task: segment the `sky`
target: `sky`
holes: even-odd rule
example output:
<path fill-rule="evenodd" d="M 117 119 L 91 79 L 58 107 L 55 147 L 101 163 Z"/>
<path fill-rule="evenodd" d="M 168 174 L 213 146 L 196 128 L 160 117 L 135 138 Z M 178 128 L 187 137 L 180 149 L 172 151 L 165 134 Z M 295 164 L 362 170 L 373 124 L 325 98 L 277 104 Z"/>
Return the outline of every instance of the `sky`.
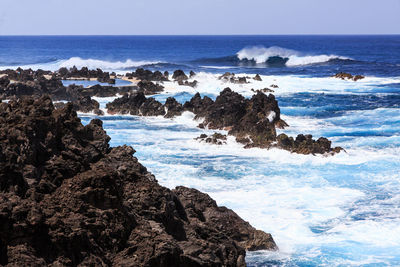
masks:
<path fill-rule="evenodd" d="M 0 0 L 0 35 L 210 35 L 253 34 L 400 34 L 400 0 L 246 0 L 111 0 L 71 0 L 67 1 L 55 0 Z"/>

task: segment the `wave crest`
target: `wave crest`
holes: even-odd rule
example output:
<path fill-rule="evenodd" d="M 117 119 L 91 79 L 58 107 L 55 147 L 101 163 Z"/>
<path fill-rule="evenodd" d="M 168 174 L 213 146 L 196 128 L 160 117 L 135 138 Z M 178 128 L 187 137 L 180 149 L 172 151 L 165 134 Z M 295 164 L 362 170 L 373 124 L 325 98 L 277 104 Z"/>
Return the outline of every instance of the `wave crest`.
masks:
<path fill-rule="evenodd" d="M 114 61 L 116 62 L 93 59 L 83 59 L 79 57 L 73 57 L 64 61 L 60 64 L 60 68 L 63 67 L 70 68 L 74 66 L 78 68 L 86 67 L 90 69 L 94 69 L 99 68 L 103 70 L 122 70 L 139 67 L 139 66 L 155 64 L 161 63 L 163 62 L 140 61 L 134 61 L 129 59 L 125 61 Z"/>
<path fill-rule="evenodd" d="M 275 58 L 280 58 L 284 60 L 286 66 L 293 66 L 306 65 L 327 62 L 331 60 L 337 59 L 346 60 L 351 60 L 351 58 L 344 57 L 335 55 L 305 55 L 295 50 L 289 49 L 284 48 L 276 46 L 269 47 L 257 46 L 243 48 L 237 54 L 237 58 L 242 61 L 253 61 L 257 64 L 269 63 L 268 62 Z"/>

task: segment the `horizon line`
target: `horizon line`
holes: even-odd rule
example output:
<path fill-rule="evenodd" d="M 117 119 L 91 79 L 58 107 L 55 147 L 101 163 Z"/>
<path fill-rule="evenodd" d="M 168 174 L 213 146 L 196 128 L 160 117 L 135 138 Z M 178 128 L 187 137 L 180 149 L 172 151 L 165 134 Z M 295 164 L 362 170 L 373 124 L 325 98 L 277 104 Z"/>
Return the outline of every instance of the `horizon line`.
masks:
<path fill-rule="evenodd" d="M 314 34 L 4 34 L 6 35 L 0 34 L 0 37 L 50 37 L 55 36 L 53 37 L 84 36 L 100 36 L 104 37 L 111 36 L 109 37 L 118 36 L 136 36 L 141 37 L 141 36 L 145 37 L 164 36 L 168 37 L 169 36 L 396 36 L 400 35 L 400 33 L 376 33 L 360 34 L 346 33 L 324 34 L 316 33 Z"/>

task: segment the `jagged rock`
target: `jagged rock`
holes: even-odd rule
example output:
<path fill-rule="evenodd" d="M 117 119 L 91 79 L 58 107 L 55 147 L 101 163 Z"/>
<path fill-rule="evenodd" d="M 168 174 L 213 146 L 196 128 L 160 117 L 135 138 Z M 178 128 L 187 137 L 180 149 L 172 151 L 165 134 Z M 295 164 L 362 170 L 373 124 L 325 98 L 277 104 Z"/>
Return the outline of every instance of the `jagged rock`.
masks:
<path fill-rule="evenodd" d="M 118 113 L 122 114 L 126 114 L 146 116 L 154 116 L 165 115 L 165 110 L 162 104 L 153 98 L 146 98 L 143 92 L 136 92 L 138 93 L 126 94 L 120 98 L 115 99 L 112 103 L 107 103 L 106 107 L 108 113 L 113 114 Z"/>
<path fill-rule="evenodd" d="M 272 88 L 276 88 L 274 89 L 279 88 L 279 86 L 274 84 L 271 84 L 270 87 Z"/>
<path fill-rule="evenodd" d="M 164 88 L 162 85 L 156 84 L 150 81 L 143 80 L 145 81 L 140 81 L 138 84 L 138 86 L 144 93 L 146 95 L 154 94 L 162 92 Z"/>
<path fill-rule="evenodd" d="M 193 82 L 188 82 L 187 79 L 184 83 L 182 80 L 179 80 L 178 83 L 179 85 L 183 85 L 193 87 L 193 88 L 196 87 L 198 82 L 196 81 L 198 80 L 191 81 Z"/>
<path fill-rule="evenodd" d="M 191 70 L 189 74 L 190 79 L 191 78 L 195 76 L 197 74 L 195 72 Z"/>
<path fill-rule="evenodd" d="M 165 266 L 245 266 L 245 249 L 277 249 L 270 235 L 255 229 L 229 209 L 219 206 L 207 195 L 193 189 L 178 187 L 172 191 L 159 185 L 152 174 L 133 157 L 134 151 L 130 146 L 109 147 L 109 138 L 104 131 L 100 120 L 94 119 L 86 126 L 82 125 L 71 104 L 56 110 L 47 96 L 36 100 L 29 98 L 0 104 L 0 253 L 0 265 L 13 266 Z"/>
<path fill-rule="evenodd" d="M 159 71 L 157 71 L 153 72 L 149 70 L 144 70 L 143 68 L 139 68 L 134 72 L 125 74 L 127 75 L 125 76 L 132 78 L 134 77 L 140 80 L 145 81 L 168 81 L 168 75 L 163 74 Z"/>
<path fill-rule="evenodd" d="M 262 79 L 259 74 L 256 74 L 254 78 L 253 79 L 257 81 L 262 81 Z"/>
<path fill-rule="evenodd" d="M 166 112 L 165 116 L 166 118 L 170 118 L 181 115 L 183 111 L 183 105 L 176 101 L 176 99 L 172 97 L 168 97 L 166 100 L 164 107 L 165 107 Z"/>
<path fill-rule="evenodd" d="M 206 194 L 194 189 L 179 186 L 173 191 L 180 199 L 187 213 L 189 221 L 195 224 L 204 224 L 212 226 L 217 225 L 222 232 L 227 233 L 237 242 L 243 247 L 250 251 L 259 250 L 275 250 L 276 246 L 271 235 L 253 228 L 249 223 L 242 220 L 240 218 L 235 212 L 225 207 L 218 207 L 215 201 Z"/>
<path fill-rule="evenodd" d="M 191 99 L 190 101 L 185 102 L 183 106 L 184 110 L 191 111 L 199 117 L 204 117 L 206 111 L 208 107 L 214 103 L 212 99 L 205 95 L 202 99 L 199 93 L 196 93 Z"/>
<path fill-rule="evenodd" d="M 343 79 L 341 80 L 351 80 L 355 81 L 365 78 L 365 76 L 359 75 L 357 75 L 353 76 L 352 74 L 343 72 L 340 72 L 336 74 L 332 77 Z"/>
<path fill-rule="evenodd" d="M 196 119 L 203 119 L 203 122 L 199 124 L 198 128 L 221 129 L 227 130 L 229 134 L 236 137 L 236 141 L 244 144 L 246 148 L 256 147 L 267 148 L 274 146 L 277 141 L 276 128 L 283 129 L 289 125 L 280 118 L 280 109 L 274 95 L 270 94 L 268 96 L 259 91 L 250 99 L 248 99 L 226 87 L 214 101 L 208 97 L 201 98 L 200 94 L 196 93 L 191 100 L 186 102 L 183 106 L 173 98 L 168 98 L 164 105 L 152 98 L 146 98 L 142 92 L 124 96 L 115 100 L 111 103 L 107 104 L 108 112 L 112 114 L 117 113 L 147 116 L 155 116 L 162 115 L 168 118 L 181 115 L 183 111 L 189 111 L 194 113 Z M 290 150 L 295 153 L 308 154 L 331 152 L 337 153 L 341 150 L 331 149 L 326 145 L 325 138 L 319 138 L 312 147 L 308 145 L 304 146 L 302 141 L 298 143 L 299 145 L 288 148 L 281 144 L 280 147 Z M 208 140 L 213 143 L 213 136 Z M 200 139 L 205 139 L 206 143 L 208 136 Z M 307 145 L 310 141 L 307 138 Z"/>
<path fill-rule="evenodd" d="M 209 136 L 208 136 L 205 134 L 201 134 L 199 137 L 195 138 L 196 140 L 205 141 L 203 142 L 219 145 L 226 144 L 227 136 L 219 133 L 215 133 Z"/>
<path fill-rule="evenodd" d="M 304 154 L 319 154 L 330 153 L 332 154 L 337 153 L 344 149 L 340 147 L 331 148 L 331 141 L 323 137 L 321 137 L 317 140 L 312 139 L 312 135 L 306 135 L 300 134 L 294 139 L 284 134 L 277 135 L 277 146 L 284 149 L 295 153 Z"/>
<path fill-rule="evenodd" d="M 127 114 L 138 115 L 140 114 L 139 109 L 142 104 L 147 100 L 143 92 L 137 92 L 139 93 L 125 94 L 122 97 L 118 98 L 111 102 L 106 104 L 107 111 L 108 113 L 113 114 L 117 113 L 122 114 Z"/>
<path fill-rule="evenodd" d="M 274 92 L 274 90 L 267 88 L 260 89 L 254 90 L 252 87 L 251 91 L 254 92 L 261 92 L 265 93 L 270 92 Z"/>
<path fill-rule="evenodd" d="M 175 70 L 173 74 L 172 79 L 176 81 L 180 81 L 187 80 L 188 78 L 186 74 L 185 75 L 184 71 L 180 70 Z"/>

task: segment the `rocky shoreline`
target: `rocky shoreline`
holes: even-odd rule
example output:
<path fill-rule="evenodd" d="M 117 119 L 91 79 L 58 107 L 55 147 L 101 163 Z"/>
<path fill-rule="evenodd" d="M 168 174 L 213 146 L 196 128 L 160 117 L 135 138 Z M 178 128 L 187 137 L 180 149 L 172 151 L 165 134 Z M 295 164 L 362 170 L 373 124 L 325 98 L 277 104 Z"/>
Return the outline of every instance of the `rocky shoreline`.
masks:
<path fill-rule="evenodd" d="M 197 76 L 192 70 L 187 76 L 182 70 L 177 70 L 171 75 L 167 72 L 145 70 L 140 68 L 134 72 L 128 73 L 123 77 L 114 73 L 110 74 L 99 69 L 91 71 L 83 67 L 80 71 L 76 67 L 69 69 L 63 68 L 55 72 L 36 70 L 38 71 L 20 69 L 0 71 L 0 99 L 10 99 L 25 96 L 38 96 L 49 95 L 53 101 L 60 100 L 70 101 L 74 110 L 87 113 L 91 112 L 101 116 L 105 113 L 99 109 L 99 103 L 91 97 L 109 97 L 122 96 L 107 104 L 107 113 L 112 114 L 128 114 L 142 116 L 163 116 L 169 119 L 180 115 L 186 111 L 194 112 L 196 119 L 204 119 L 199 128 L 227 130 L 229 135 L 235 136 L 237 142 L 242 143 L 245 148 L 258 147 L 267 149 L 275 147 L 287 150 L 293 153 L 308 154 L 333 154 L 338 153 L 343 149 L 339 147 L 331 147 L 331 141 L 323 137 L 314 140 L 311 135 L 300 134 L 295 138 L 289 137 L 284 134 L 277 135 L 276 128 L 284 128 L 288 125 L 280 117 L 280 109 L 274 95 L 265 93 L 274 92 L 268 88 L 252 90 L 255 94 L 249 99 L 233 91 L 229 87 L 224 89 L 214 101 L 207 96 L 201 97 L 199 93 L 195 94 L 191 100 L 181 104 L 171 96 L 163 104 L 151 97 L 145 96 L 161 93 L 164 89 L 163 83 L 171 80 L 179 84 L 194 87 L 198 86 L 196 80 L 189 82 L 189 78 Z M 84 88 L 73 84 L 66 87 L 62 84 L 62 79 L 95 79 L 106 82 L 112 79 L 123 78 L 130 80 L 136 80 L 135 84 L 127 86 L 108 86 L 96 85 Z M 249 80 L 262 81 L 262 78 L 258 74 L 253 77 L 238 77 L 233 73 L 225 73 L 218 78 L 228 83 L 239 84 L 247 84 Z M 354 76 L 344 73 L 339 73 L 334 77 L 355 80 L 364 78 L 358 75 Z M 271 88 L 278 89 L 278 85 L 272 84 Z M 64 103 L 58 103 L 56 107 L 62 107 Z"/>
<path fill-rule="evenodd" d="M 278 249 L 270 234 L 257 230 L 231 210 L 217 205 L 209 196 L 194 189 L 180 187 L 170 190 L 159 185 L 154 177 L 133 155 L 135 150 L 129 146 L 109 147 L 110 138 L 103 129 L 101 120 L 95 119 L 84 127 L 75 112 L 72 102 L 56 110 L 49 96 L 39 98 L 25 97 L 0 104 L 0 240 L 0 265 L 11 266 L 223 266 L 245 266 L 245 250 Z"/>

